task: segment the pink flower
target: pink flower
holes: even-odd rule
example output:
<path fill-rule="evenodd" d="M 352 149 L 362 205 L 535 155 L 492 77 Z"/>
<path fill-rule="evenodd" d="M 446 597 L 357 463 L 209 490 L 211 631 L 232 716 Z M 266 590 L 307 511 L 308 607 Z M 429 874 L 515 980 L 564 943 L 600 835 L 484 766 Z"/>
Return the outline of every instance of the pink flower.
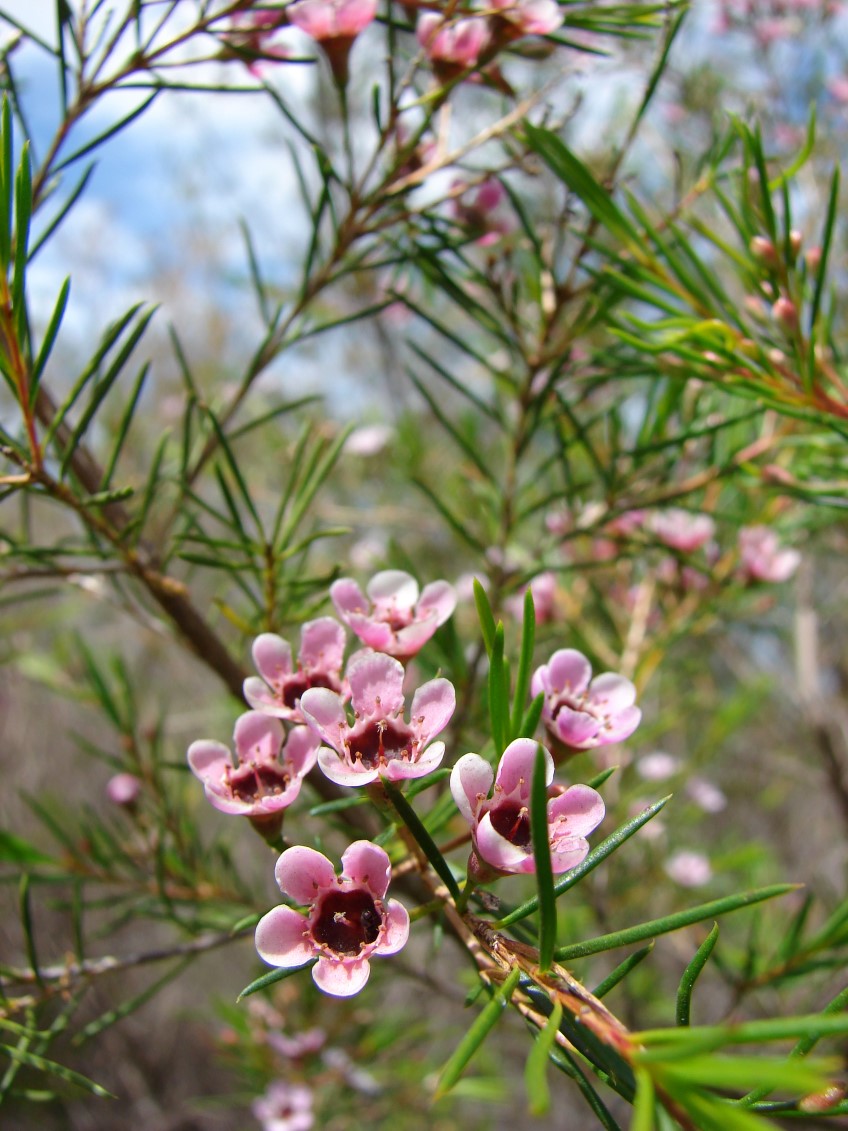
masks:
<path fill-rule="evenodd" d="M 419 16 L 415 35 L 432 63 L 446 64 L 453 69 L 464 70 L 474 66 L 490 41 L 490 32 L 487 20 L 481 17 L 470 17 L 449 22 L 436 12 L 425 12 Z"/>
<path fill-rule="evenodd" d="M 301 710 L 307 722 L 326 744 L 318 752 L 318 763 L 324 774 L 339 785 L 362 786 L 383 776 L 391 781 L 424 776 L 436 768 L 444 756 L 444 742 L 427 743 L 447 725 L 455 708 L 455 692 L 451 683 L 443 678 L 434 679 L 418 688 L 413 697 L 409 725 L 402 718 L 404 669 L 398 660 L 382 653 L 362 652 L 351 658 L 347 671 L 355 717 L 353 724 L 349 724 L 342 697 L 326 689 L 316 688 L 306 691 L 301 700 Z"/>
<path fill-rule="evenodd" d="M 695 514 L 680 508 L 670 508 L 654 513 L 651 517 L 649 525 L 651 530 L 658 540 L 681 553 L 691 553 L 703 546 L 713 537 L 715 530 L 715 523 L 708 514 Z"/>
<path fill-rule="evenodd" d="M 708 883 L 712 876 L 712 869 L 708 858 L 703 854 L 693 851 L 680 851 L 670 856 L 665 865 L 665 870 L 669 877 L 682 886 L 687 887 L 698 887 Z"/>
<path fill-rule="evenodd" d="M 294 802 L 300 790 L 303 778 L 315 763 L 319 744 L 317 737 L 305 726 L 293 727 L 284 743 L 283 725 L 277 720 L 257 711 L 249 711 L 239 717 L 234 729 L 234 741 L 239 763 L 234 765 L 230 750 L 223 744 L 210 740 L 195 741 L 189 746 L 188 757 L 190 768 L 203 784 L 206 795 L 213 806 L 225 813 L 264 818 L 279 813 Z"/>
<path fill-rule="evenodd" d="M 681 768 L 680 759 L 668 753 L 661 751 L 655 751 L 639 758 L 636 764 L 636 769 L 639 775 L 646 781 L 663 781 L 675 775 Z"/>
<path fill-rule="evenodd" d="M 571 750 L 584 750 L 620 741 L 630 736 L 640 723 L 641 711 L 635 706 L 636 688 L 627 678 L 614 673 L 604 673 L 592 679 L 592 668 L 587 658 L 576 649 L 562 649 L 554 653 L 549 662 L 536 670 L 531 683 L 531 693 L 534 697 L 542 691 L 545 695 L 542 717 L 549 732 L 563 746 Z"/>
<path fill-rule="evenodd" d="M 506 192 L 500 182 L 493 178 L 489 178 L 453 199 L 453 214 L 456 220 L 478 235 L 476 241 L 479 246 L 490 246 L 512 230 L 513 225 L 501 207 L 506 199 Z M 454 187 L 461 187 L 462 181 L 455 183 Z"/>
<path fill-rule="evenodd" d="M 710 781 L 699 776 L 694 776 L 686 783 L 686 792 L 695 804 L 706 813 L 715 814 L 724 810 L 727 805 L 727 797 L 721 789 Z"/>
<path fill-rule="evenodd" d="M 291 648 L 285 640 L 275 634 L 263 633 L 254 642 L 252 652 L 254 663 L 261 677 L 250 677 L 245 680 L 243 689 L 245 698 L 251 707 L 266 714 L 296 722 L 303 722 L 299 707 L 299 700 L 304 691 L 311 687 L 324 687 L 339 693 L 343 691 L 341 672 L 346 641 L 344 629 L 333 618 L 325 617 L 304 624 L 301 630 L 301 643 L 296 670 L 293 666 Z"/>
<path fill-rule="evenodd" d="M 409 932 L 409 915 L 397 900 L 383 901 L 391 878 L 391 862 L 383 849 L 368 841 L 356 841 L 342 855 L 342 876 L 337 876 L 330 861 L 320 853 L 302 845 L 285 850 L 279 858 L 274 872 L 281 890 L 299 904 L 310 907 L 305 915 L 287 906 L 277 906 L 257 923 L 255 944 L 260 957 L 271 966 L 294 968 L 318 957 L 311 976 L 322 991 L 335 996 L 349 996 L 361 991 L 369 978 L 371 957 L 395 954 L 405 945 Z"/>
<path fill-rule="evenodd" d="M 529 587 L 533 595 L 535 618 L 537 624 L 542 624 L 554 619 L 556 608 L 556 600 L 557 582 L 556 575 L 550 571 L 544 571 L 536 576 L 530 583 Z M 520 593 L 510 597 L 504 602 L 505 608 L 517 621 L 523 619 L 524 596 L 527 586 L 524 586 Z"/>
<path fill-rule="evenodd" d="M 563 16 L 556 0 L 490 0 L 487 6 L 496 9 L 514 28 L 517 35 L 547 35 L 558 29 L 563 24 Z"/>
<path fill-rule="evenodd" d="M 134 809 L 142 789 L 142 782 L 136 775 L 126 772 L 122 772 L 111 777 L 106 786 L 106 794 L 108 799 L 112 804 L 129 809 Z"/>
<path fill-rule="evenodd" d="M 790 578 L 798 568 L 801 558 L 799 551 L 781 547 L 776 534 L 766 526 L 753 526 L 740 529 L 739 534 L 740 570 L 747 581 L 774 582 L 781 582 Z"/>
<path fill-rule="evenodd" d="M 251 1109 L 254 1116 L 262 1125 L 263 1131 L 310 1131 L 314 1124 L 313 1095 L 311 1089 L 304 1085 L 290 1084 L 283 1081 L 276 1081 L 270 1084 L 264 1095 L 252 1103 Z"/>
<path fill-rule="evenodd" d="M 451 792 L 460 811 L 471 827 L 474 847 L 478 859 L 501 873 L 535 873 L 530 820 L 530 790 L 538 745 L 534 740 L 523 738 L 512 741 L 505 751 L 495 774 L 488 762 L 475 753 L 466 754 L 458 760 L 451 774 Z M 585 835 L 594 830 L 604 817 L 605 803 L 595 790 L 585 785 L 551 786 L 554 768 L 550 753 L 543 748 L 549 799 L 547 809 L 552 866 L 555 875 L 568 870 L 584 860 L 589 848 Z"/>
<path fill-rule="evenodd" d="M 369 648 L 406 660 L 416 654 L 453 612 L 456 604 L 456 592 L 446 580 L 429 583 L 419 595 L 419 587 L 414 578 L 404 571 L 388 570 L 377 573 L 366 586 L 366 597 L 356 582 L 349 578 L 338 579 L 330 588 L 330 595 L 338 615 Z"/>
<path fill-rule="evenodd" d="M 286 7 L 286 13 L 291 24 L 299 28 L 314 39 L 321 42 L 335 39 L 352 40 L 375 19 L 377 8 L 377 0 L 297 0 Z"/>

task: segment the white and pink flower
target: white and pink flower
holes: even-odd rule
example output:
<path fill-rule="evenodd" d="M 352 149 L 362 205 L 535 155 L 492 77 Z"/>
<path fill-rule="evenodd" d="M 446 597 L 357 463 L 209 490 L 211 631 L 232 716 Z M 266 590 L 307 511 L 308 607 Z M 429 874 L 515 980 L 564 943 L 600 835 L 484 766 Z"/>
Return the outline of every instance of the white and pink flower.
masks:
<path fill-rule="evenodd" d="M 325 687 L 337 693 L 343 693 L 341 673 L 346 640 L 344 628 L 330 616 L 304 623 L 301 630 L 301 644 L 296 668 L 293 663 L 291 646 L 277 634 L 264 633 L 257 637 L 252 648 L 253 661 L 260 676 L 246 678 L 243 689 L 245 698 L 251 707 L 265 714 L 295 722 L 303 722 L 299 707 L 300 696 L 310 687 Z"/>
<path fill-rule="evenodd" d="M 496 775 L 488 762 L 475 753 L 466 754 L 458 760 L 451 774 L 451 792 L 460 811 L 471 827 L 476 861 L 472 858 L 472 872 L 486 877 L 486 866 L 498 873 L 535 873 L 530 817 L 530 796 L 538 743 L 523 737 L 510 743 L 500 761 Z M 551 754 L 543 747 L 548 791 L 547 816 L 553 873 L 559 874 L 579 864 L 589 852 L 585 836 L 595 829 L 605 815 L 604 801 L 595 790 L 585 785 L 552 786 L 554 768 Z"/>
<path fill-rule="evenodd" d="M 695 514 L 681 508 L 669 508 L 655 513 L 649 518 L 649 529 L 660 542 L 682 553 L 691 553 L 704 546 L 713 538 L 715 531 L 715 522 L 709 514 Z"/>
<path fill-rule="evenodd" d="M 608 672 L 592 678 L 591 664 L 582 653 L 574 649 L 562 649 L 554 653 L 549 662 L 536 670 L 531 683 L 531 693 L 534 697 L 541 693 L 545 696 L 542 717 L 548 731 L 561 746 L 572 751 L 589 749 L 623 740 L 635 731 L 641 719 L 641 710 L 635 706 L 636 689 L 632 682 L 619 674 Z"/>
<path fill-rule="evenodd" d="M 276 815 L 293 803 L 299 793 L 304 777 L 315 763 L 320 743 L 317 737 L 307 726 L 293 727 L 286 739 L 282 723 L 258 711 L 249 711 L 239 717 L 235 726 L 234 741 L 237 757 L 236 763 L 227 745 L 211 740 L 198 740 L 189 745 L 188 756 L 190 768 L 203 784 L 207 798 L 214 807 L 225 813 L 260 818 Z"/>
<path fill-rule="evenodd" d="M 310 1088 L 302 1084 L 290 1084 L 281 1080 L 271 1083 L 264 1094 L 252 1103 L 251 1109 L 254 1116 L 262 1125 L 263 1131 L 309 1131 L 314 1125 L 313 1094 Z"/>
<path fill-rule="evenodd" d="M 338 579 L 330 588 L 330 595 L 338 614 L 358 637 L 370 648 L 405 660 L 416 654 L 433 635 L 438 627 L 452 615 L 456 604 L 456 592 L 446 580 L 429 583 L 420 594 L 418 584 L 410 574 L 399 570 L 388 570 L 377 573 L 367 585 L 365 595 L 353 578 Z"/>
<path fill-rule="evenodd" d="M 740 560 L 740 570 L 745 580 L 751 582 L 771 582 L 776 583 L 786 581 L 796 572 L 801 560 L 801 553 L 794 549 L 782 547 L 775 532 L 766 526 L 741 527 L 738 537 Z"/>
<path fill-rule="evenodd" d="M 271 966 L 294 968 L 318 958 L 311 975 L 321 990 L 335 996 L 350 996 L 360 991 L 369 979 L 371 957 L 396 954 L 406 943 L 409 932 L 409 915 L 401 903 L 384 899 L 391 879 L 391 862 L 383 849 L 369 841 L 356 841 L 342 855 L 342 876 L 337 876 L 332 864 L 323 854 L 302 845 L 285 850 L 276 862 L 275 875 L 282 892 L 309 909 L 304 914 L 289 906 L 277 906 L 257 923 L 255 944 L 260 957 Z"/>
<path fill-rule="evenodd" d="M 527 35 L 547 35 L 557 30 L 563 23 L 563 15 L 556 0 L 486 0 L 486 6 L 495 9 L 508 24 L 511 33 L 507 38 L 515 38 Z"/>
<path fill-rule="evenodd" d="M 416 35 L 419 43 L 432 63 L 444 70 L 460 72 L 474 66 L 490 42 L 491 36 L 488 21 L 482 17 L 472 17 L 450 20 L 435 12 L 424 12 L 419 16 L 416 28 Z"/>
<path fill-rule="evenodd" d="M 377 10 L 377 0 L 297 0 L 285 8 L 289 22 L 319 42 L 331 40 L 352 40 L 374 20 Z"/>
<path fill-rule="evenodd" d="M 430 742 L 448 723 L 455 708 L 455 693 L 452 683 L 442 678 L 431 680 L 417 689 L 412 700 L 409 723 L 404 721 L 403 666 L 394 657 L 380 653 L 364 651 L 351 658 L 347 670 L 355 721 L 349 722 L 342 697 L 326 689 L 316 688 L 306 691 L 301 698 L 301 710 L 306 721 L 324 743 L 318 752 L 318 765 L 329 779 L 342 786 L 362 786 L 383 777 L 391 781 L 424 776 L 437 768 L 444 756 L 444 742 Z"/>

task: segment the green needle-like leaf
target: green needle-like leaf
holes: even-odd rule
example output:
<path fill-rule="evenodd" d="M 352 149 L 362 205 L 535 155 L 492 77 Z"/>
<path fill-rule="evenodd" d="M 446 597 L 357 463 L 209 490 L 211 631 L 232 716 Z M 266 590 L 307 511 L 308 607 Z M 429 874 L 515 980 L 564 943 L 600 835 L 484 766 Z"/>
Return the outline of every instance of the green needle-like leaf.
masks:
<path fill-rule="evenodd" d="M 535 864 L 540 916 L 539 937 L 539 968 L 543 973 L 551 967 L 557 934 L 557 912 L 551 858 L 549 829 L 547 811 L 547 798 L 546 761 L 543 748 L 540 744 L 536 752 L 531 789 L 530 823 Z"/>
<path fill-rule="evenodd" d="M 460 889 L 448 865 L 431 836 L 410 804 L 397 787 L 384 779 L 383 784 L 388 797 L 406 826 L 415 838 L 431 865 L 447 887 L 452 897 L 456 902 L 460 897 Z"/>
<path fill-rule="evenodd" d="M 531 588 L 528 584 L 524 599 L 521 648 L 516 678 L 510 733 L 511 740 L 520 737 L 525 713 L 525 705 L 530 685 L 535 639 L 535 628 L 536 624 L 534 600 Z"/>
<path fill-rule="evenodd" d="M 556 953 L 557 961 L 567 961 L 638 942 L 666 933 L 773 898 L 779 897 L 797 889 L 797 884 L 779 884 L 722 898 L 685 911 L 676 913 L 560 949 Z"/>
<path fill-rule="evenodd" d="M 470 1061 L 500 1017 L 520 979 L 521 971 L 516 966 L 507 977 L 502 986 L 495 990 L 492 998 L 478 1016 L 441 1072 L 435 1095 L 436 1100 L 442 1097 L 456 1084 Z"/>
<path fill-rule="evenodd" d="M 254 980 L 240 992 L 236 1000 L 238 1002 L 246 997 L 275 984 L 280 981 L 311 967 L 315 963 L 311 961 L 301 966 L 292 968 L 277 968 Z"/>
<path fill-rule="evenodd" d="M 529 1101 L 530 1114 L 537 1117 L 545 1115 L 550 1109 L 550 1093 L 547 1081 L 547 1070 L 550 1053 L 553 1048 L 562 1018 L 563 1008 L 561 1003 L 556 1001 L 544 1027 L 538 1034 L 528 1055 L 525 1068 L 525 1085 Z"/>
<path fill-rule="evenodd" d="M 709 960 L 719 936 L 719 927 L 716 922 L 711 930 L 684 971 L 679 985 L 676 1002 L 676 1018 L 678 1026 L 688 1026 L 690 1022 L 692 993 L 697 979 Z"/>

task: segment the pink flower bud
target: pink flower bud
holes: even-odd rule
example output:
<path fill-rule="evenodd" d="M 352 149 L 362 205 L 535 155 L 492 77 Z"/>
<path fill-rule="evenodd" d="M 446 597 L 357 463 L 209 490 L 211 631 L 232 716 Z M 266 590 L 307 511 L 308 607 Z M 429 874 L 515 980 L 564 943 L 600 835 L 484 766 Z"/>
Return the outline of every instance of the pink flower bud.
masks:
<path fill-rule="evenodd" d="M 770 240 L 760 236 L 754 236 L 749 243 L 749 250 L 756 259 L 769 266 L 775 266 L 778 261 L 776 250 L 773 243 Z"/>
<path fill-rule="evenodd" d="M 123 772 L 112 776 L 106 786 L 106 795 L 112 804 L 129 809 L 134 808 L 142 789 L 142 781 L 135 775 L 127 772 Z"/>
<path fill-rule="evenodd" d="M 784 296 L 780 296 L 776 301 L 772 307 L 772 314 L 775 320 L 787 331 L 791 331 L 798 327 L 798 312 L 794 303 L 789 299 Z"/>

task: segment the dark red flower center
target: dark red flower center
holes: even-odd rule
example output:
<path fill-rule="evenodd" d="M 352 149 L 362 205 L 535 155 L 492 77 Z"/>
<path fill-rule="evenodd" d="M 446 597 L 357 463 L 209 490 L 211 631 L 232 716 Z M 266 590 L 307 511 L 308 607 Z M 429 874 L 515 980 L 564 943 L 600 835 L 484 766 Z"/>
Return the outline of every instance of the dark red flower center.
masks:
<path fill-rule="evenodd" d="M 241 801 L 251 803 L 267 797 L 278 796 L 288 788 L 290 777 L 282 765 L 274 763 L 251 763 L 242 765 L 230 773 L 228 783 L 234 797 Z"/>
<path fill-rule="evenodd" d="M 337 692 L 340 690 L 338 682 L 328 675 L 319 672 L 311 673 L 301 671 L 286 678 L 282 688 L 282 700 L 286 707 L 293 709 L 305 691 L 313 687 L 324 688 Z"/>
<path fill-rule="evenodd" d="M 397 759 L 411 760 L 413 752 L 413 733 L 405 724 L 382 720 L 370 722 L 361 733 L 351 736 L 348 741 L 348 752 L 353 762 L 360 761 L 363 768 L 371 770 Z"/>
<path fill-rule="evenodd" d="M 531 842 L 531 829 L 528 808 L 517 801 L 507 801 L 492 809 L 490 815 L 491 823 L 500 836 L 517 846 L 523 848 L 528 847 Z"/>
<path fill-rule="evenodd" d="M 370 893 L 364 890 L 332 891 L 326 894 L 321 902 L 317 917 L 311 930 L 316 942 L 341 955 L 357 955 L 362 948 L 377 940 L 383 920 L 382 915 Z"/>

